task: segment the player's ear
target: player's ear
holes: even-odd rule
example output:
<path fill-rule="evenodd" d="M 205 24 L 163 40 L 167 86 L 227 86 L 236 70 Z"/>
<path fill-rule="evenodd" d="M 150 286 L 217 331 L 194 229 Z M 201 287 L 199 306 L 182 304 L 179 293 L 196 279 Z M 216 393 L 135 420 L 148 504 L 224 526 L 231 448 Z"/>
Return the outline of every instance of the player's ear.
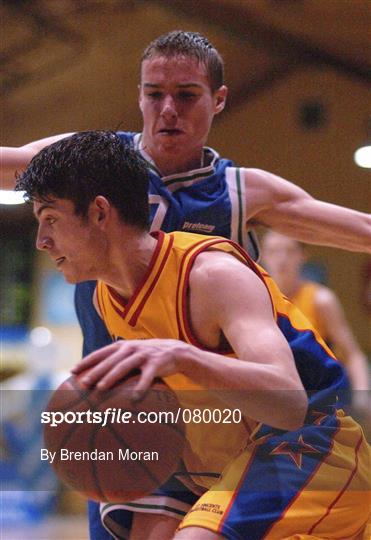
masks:
<path fill-rule="evenodd" d="M 215 114 L 219 113 L 224 109 L 226 102 L 228 92 L 228 88 L 224 85 L 223 85 L 214 93 L 215 105 Z"/>
<path fill-rule="evenodd" d="M 90 210 L 91 217 L 97 225 L 104 226 L 111 214 L 112 206 L 108 200 L 104 196 L 98 195 L 94 200 L 91 205 Z"/>

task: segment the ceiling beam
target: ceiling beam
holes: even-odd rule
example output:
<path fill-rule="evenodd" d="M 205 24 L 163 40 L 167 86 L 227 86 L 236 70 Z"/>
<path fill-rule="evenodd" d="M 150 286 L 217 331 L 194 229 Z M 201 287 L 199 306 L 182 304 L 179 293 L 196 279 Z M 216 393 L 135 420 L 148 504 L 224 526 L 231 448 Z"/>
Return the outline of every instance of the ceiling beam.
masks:
<path fill-rule="evenodd" d="M 277 29 L 262 21 L 251 13 L 248 2 L 238 5 L 233 4 L 227 0 L 186 0 L 172 0 L 170 6 L 177 11 L 215 24 L 225 32 L 232 32 L 242 39 L 246 39 L 256 44 L 268 48 L 276 53 L 288 54 L 290 59 L 295 55 L 300 63 L 330 66 L 337 71 L 366 83 L 371 82 L 371 74 L 370 65 L 363 61 L 351 60 L 321 47 L 312 44 L 306 40 L 291 33 Z"/>

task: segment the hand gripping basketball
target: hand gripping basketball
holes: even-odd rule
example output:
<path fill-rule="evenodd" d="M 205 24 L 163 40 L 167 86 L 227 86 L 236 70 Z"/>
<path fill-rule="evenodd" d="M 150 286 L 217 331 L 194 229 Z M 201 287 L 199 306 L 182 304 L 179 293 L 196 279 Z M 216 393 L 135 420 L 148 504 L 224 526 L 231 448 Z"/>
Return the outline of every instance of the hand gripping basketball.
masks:
<path fill-rule="evenodd" d="M 54 393 L 45 412 L 45 417 L 50 420 L 45 427 L 44 434 L 45 446 L 53 458 L 52 465 L 58 477 L 68 486 L 90 499 L 117 502 L 129 501 L 150 493 L 161 485 L 177 470 L 185 442 L 185 429 L 180 412 L 180 406 L 175 394 L 160 378 L 155 380 L 141 401 L 132 401 L 132 394 L 138 380 L 138 375 L 127 377 L 110 389 L 105 391 L 89 388 L 79 381 L 83 373 L 67 378 Z"/>

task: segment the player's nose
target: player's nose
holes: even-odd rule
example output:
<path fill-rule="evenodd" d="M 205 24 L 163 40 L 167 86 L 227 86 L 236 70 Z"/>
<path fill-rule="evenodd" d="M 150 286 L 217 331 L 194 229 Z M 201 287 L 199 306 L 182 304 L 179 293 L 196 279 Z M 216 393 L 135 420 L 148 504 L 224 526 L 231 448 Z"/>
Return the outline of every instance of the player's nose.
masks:
<path fill-rule="evenodd" d="M 36 242 L 36 248 L 39 250 L 46 250 L 50 249 L 53 245 L 53 242 L 50 236 L 45 233 L 42 229 L 43 228 L 39 228 L 37 233 Z"/>
<path fill-rule="evenodd" d="M 166 119 L 172 119 L 177 117 L 177 113 L 176 106 L 175 102 L 172 96 L 168 95 L 164 97 L 162 104 L 161 115 Z"/>

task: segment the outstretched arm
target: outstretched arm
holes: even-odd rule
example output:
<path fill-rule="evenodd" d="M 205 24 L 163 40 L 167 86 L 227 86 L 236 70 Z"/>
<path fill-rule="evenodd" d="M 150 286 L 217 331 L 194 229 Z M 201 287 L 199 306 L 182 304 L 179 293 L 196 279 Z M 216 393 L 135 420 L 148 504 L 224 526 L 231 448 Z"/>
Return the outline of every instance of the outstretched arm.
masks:
<path fill-rule="evenodd" d="M 0 189 L 14 189 L 16 175 L 22 172 L 27 166 L 33 157 L 43 148 L 55 142 L 72 134 L 73 133 L 65 133 L 32 142 L 20 147 L 0 147 L 0 154 L 1 167 L 0 178 Z"/>
<path fill-rule="evenodd" d="M 315 199 L 302 189 L 295 185 L 271 173 L 257 169 L 244 169 L 244 179 L 246 187 L 246 194 L 247 216 L 248 222 L 261 224 L 303 242 L 340 248 L 352 251 L 366 252 L 371 253 L 371 215 Z"/>

